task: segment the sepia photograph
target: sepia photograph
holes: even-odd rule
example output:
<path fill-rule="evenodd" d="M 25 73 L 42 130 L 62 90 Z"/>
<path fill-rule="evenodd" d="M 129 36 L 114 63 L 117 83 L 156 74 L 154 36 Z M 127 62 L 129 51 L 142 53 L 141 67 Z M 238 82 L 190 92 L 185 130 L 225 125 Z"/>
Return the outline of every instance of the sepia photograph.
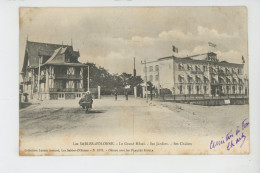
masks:
<path fill-rule="evenodd" d="M 188 7 L 86 7 L 82 8 L 40 7 L 19 7 L 19 156 L 85 155 L 177 155 L 210 154 L 250 154 L 249 78 L 248 57 L 248 9 L 244 6 L 208 6 L 200 7 L 192 6 Z"/>

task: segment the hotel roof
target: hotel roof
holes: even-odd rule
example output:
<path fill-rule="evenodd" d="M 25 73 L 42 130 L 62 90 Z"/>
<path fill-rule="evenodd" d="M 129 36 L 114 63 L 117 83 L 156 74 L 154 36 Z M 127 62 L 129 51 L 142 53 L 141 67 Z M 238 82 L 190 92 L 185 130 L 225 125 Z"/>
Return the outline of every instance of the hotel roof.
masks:
<path fill-rule="evenodd" d="M 183 61 L 189 61 L 201 63 L 206 63 L 210 62 L 215 63 L 221 65 L 229 65 L 227 64 L 234 65 L 242 65 L 244 64 L 232 63 L 225 61 L 218 61 L 218 59 L 216 59 L 216 61 L 207 60 L 208 55 L 217 55 L 217 54 L 213 52 L 208 52 L 210 53 L 205 53 L 199 54 L 183 57 L 177 57 L 173 55 L 171 56 L 159 58 L 157 60 L 148 62 L 146 63 L 151 63 L 161 61 L 173 59 L 180 62 Z"/>

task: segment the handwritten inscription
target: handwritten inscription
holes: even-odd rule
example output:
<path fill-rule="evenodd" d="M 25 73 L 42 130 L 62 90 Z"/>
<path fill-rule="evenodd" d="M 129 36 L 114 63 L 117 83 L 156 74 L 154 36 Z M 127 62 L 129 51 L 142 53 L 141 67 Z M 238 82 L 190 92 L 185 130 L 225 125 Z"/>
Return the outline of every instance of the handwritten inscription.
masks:
<path fill-rule="evenodd" d="M 219 146 L 226 144 L 226 148 L 228 151 L 232 148 L 239 144 L 240 144 L 240 147 L 242 147 L 246 139 L 246 136 L 243 131 L 249 126 L 249 123 L 247 118 L 243 120 L 241 124 L 241 127 L 239 126 L 238 125 L 236 129 L 234 134 L 232 130 L 231 130 L 225 135 L 225 139 L 223 136 L 222 139 L 216 141 L 212 140 L 211 139 L 210 145 L 210 149 L 213 149 Z"/>

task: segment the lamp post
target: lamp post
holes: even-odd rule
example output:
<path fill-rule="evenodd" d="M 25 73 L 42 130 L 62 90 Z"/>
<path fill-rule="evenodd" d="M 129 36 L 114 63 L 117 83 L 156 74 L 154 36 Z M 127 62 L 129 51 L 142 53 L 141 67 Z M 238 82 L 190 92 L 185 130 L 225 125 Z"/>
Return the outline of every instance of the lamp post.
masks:
<path fill-rule="evenodd" d="M 90 91 L 90 78 L 89 73 L 90 75 L 89 70 L 89 64 L 88 67 L 88 90 L 86 91 Z"/>

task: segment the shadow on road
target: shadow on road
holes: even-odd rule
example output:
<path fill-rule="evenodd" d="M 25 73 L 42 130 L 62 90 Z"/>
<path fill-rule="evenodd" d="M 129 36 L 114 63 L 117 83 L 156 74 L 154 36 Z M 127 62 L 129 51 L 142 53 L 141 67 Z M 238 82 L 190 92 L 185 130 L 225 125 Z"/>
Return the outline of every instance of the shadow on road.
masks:
<path fill-rule="evenodd" d="M 107 111 L 105 110 L 91 110 L 86 113 L 91 114 L 105 113 Z"/>
<path fill-rule="evenodd" d="M 22 102 L 24 103 L 20 103 L 20 105 L 19 109 L 23 109 L 33 104 L 28 102 Z"/>

